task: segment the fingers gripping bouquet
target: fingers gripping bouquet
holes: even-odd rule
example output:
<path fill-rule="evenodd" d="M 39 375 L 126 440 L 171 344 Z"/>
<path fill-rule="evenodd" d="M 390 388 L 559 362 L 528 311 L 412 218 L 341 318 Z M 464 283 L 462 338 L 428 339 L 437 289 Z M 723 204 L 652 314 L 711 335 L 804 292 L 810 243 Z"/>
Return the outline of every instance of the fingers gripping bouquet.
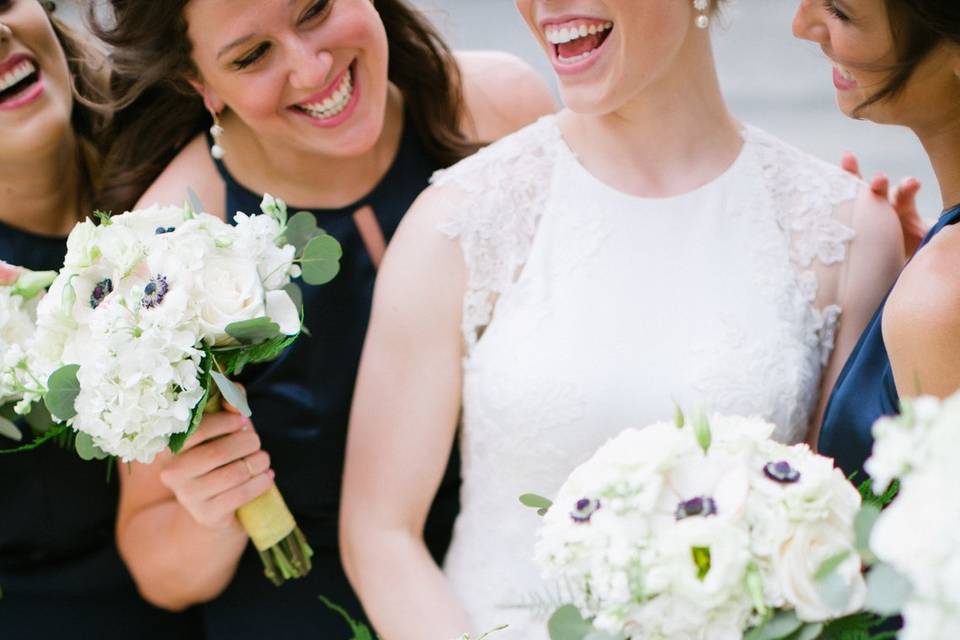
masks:
<path fill-rule="evenodd" d="M 227 378 L 248 364 L 275 359 L 301 332 L 300 292 L 290 279 L 302 275 L 309 284 L 324 284 L 338 272 L 340 248 L 335 240 L 321 232 L 309 212 L 288 218 L 285 204 L 267 195 L 260 215 L 237 214 L 234 227 L 188 204 L 183 207 L 155 207 L 79 224 L 69 236 L 64 267 L 39 305 L 37 335 L 28 360 L 35 380 L 46 381 L 27 394 L 28 401 L 43 400 L 53 416 L 75 432 L 76 450 L 86 459 L 116 456 L 120 461 L 150 463 L 165 447 L 177 453 L 206 412 L 219 410 L 222 397 L 250 416 L 244 392 Z M 238 517 L 262 556 L 267 576 L 276 583 L 308 573 L 312 553 L 276 487 L 238 511 Z"/>
<path fill-rule="evenodd" d="M 810 640 L 821 636 L 827 622 L 859 611 L 866 596 L 860 558 L 855 549 L 854 520 L 861 506 L 860 494 L 827 459 L 813 454 L 805 445 L 788 447 L 769 440 L 774 426 L 755 419 L 698 416 L 690 425 L 679 411 L 677 421 L 626 431 L 603 446 L 564 483 L 553 505 L 528 495 L 521 501 L 541 508 L 545 515 L 536 546 L 536 558 L 546 577 L 557 584 L 573 603 L 558 610 L 549 623 L 554 640 L 578 639 L 723 640 L 740 638 Z"/>
<path fill-rule="evenodd" d="M 33 340 L 36 328 L 36 309 L 45 289 L 56 277 L 56 272 L 34 272 L 0 263 L 0 355 L 0 403 L 7 415 L 0 418 L 0 435 L 16 441 L 23 439 L 20 430 L 9 418 L 16 417 L 7 410 L 13 402 L 24 411 L 29 403 L 23 399 L 25 393 L 30 393 L 36 386 L 30 378 L 26 354 Z M 50 426 L 46 423 L 35 426 Z"/>

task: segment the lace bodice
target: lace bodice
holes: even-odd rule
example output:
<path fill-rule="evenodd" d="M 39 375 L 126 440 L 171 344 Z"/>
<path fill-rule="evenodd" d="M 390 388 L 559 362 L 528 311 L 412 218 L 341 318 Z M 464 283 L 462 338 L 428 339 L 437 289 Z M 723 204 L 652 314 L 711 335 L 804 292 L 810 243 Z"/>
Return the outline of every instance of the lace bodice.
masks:
<path fill-rule="evenodd" d="M 709 411 L 764 416 L 777 424 L 776 438 L 789 443 L 803 440 L 816 403 L 821 374 L 830 356 L 840 312 L 835 296 L 852 231 L 847 224 L 859 186 L 856 180 L 750 126 L 744 130 L 744 148 L 730 169 L 709 184 L 683 195 L 661 199 L 636 198 L 614 190 L 587 172 L 564 142 L 555 117 L 548 117 L 434 177 L 435 187 L 449 189 L 463 204 L 442 231 L 459 241 L 469 273 L 463 311 L 462 507 L 444 569 L 479 631 L 507 622 L 512 625 L 503 640 L 535 640 L 547 638 L 543 615 L 551 600 L 531 560 L 537 516 L 519 504 L 518 496 L 530 492 L 552 496 L 569 473 L 607 439 L 624 429 L 671 417 L 675 402 L 689 408 L 701 403 Z"/>

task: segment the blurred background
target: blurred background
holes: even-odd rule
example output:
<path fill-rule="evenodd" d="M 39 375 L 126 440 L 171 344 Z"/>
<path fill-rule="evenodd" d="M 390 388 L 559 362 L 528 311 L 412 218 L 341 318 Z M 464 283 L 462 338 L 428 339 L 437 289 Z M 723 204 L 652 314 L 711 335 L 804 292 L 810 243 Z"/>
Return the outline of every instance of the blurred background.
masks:
<path fill-rule="evenodd" d="M 896 182 L 906 175 L 915 175 L 925 184 L 919 199 L 922 215 L 935 218 L 941 210 L 940 195 L 927 159 L 912 133 L 904 129 L 855 121 L 843 116 L 835 106 L 831 64 L 825 58 L 817 45 L 795 39 L 791 33 L 791 20 L 799 0 L 735 0 L 714 30 L 715 44 L 722 83 L 732 109 L 742 120 L 758 126 L 828 161 L 838 162 L 843 151 L 852 150 L 858 154 L 866 177 L 882 169 Z M 439 27 L 455 49 L 495 49 L 511 52 L 527 60 L 556 86 L 551 68 L 520 17 L 512 0 L 413 0 Z M 59 11 L 75 17 L 74 1 L 60 0 Z"/>

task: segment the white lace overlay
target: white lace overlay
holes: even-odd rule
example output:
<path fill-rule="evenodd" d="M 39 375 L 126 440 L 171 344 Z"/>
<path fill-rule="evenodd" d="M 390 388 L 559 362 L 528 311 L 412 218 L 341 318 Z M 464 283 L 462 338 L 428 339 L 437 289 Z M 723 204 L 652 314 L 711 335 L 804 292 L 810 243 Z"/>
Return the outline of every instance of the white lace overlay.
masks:
<path fill-rule="evenodd" d="M 547 636 L 544 615 L 561 599 L 541 580 L 531 558 L 538 516 L 518 503 L 521 493 L 554 494 L 569 473 L 607 439 L 624 429 L 671 417 L 675 401 L 688 409 L 701 402 L 708 410 L 765 417 L 778 423 L 777 438 L 791 443 L 803 439 L 816 399 L 822 370 L 831 352 L 840 311 L 834 296 L 852 232 L 841 220 L 859 189 L 857 180 L 752 128 L 746 129 L 744 150 L 733 166 L 718 179 L 688 194 L 666 199 L 634 198 L 611 189 L 586 172 L 563 141 L 552 116 L 492 146 L 437 177 L 434 184 L 458 188 L 465 204 L 443 231 L 460 242 L 469 273 L 463 313 L 464 357 L 461 512 L 444 569 L 471 617 L 475 632 L 510 623 L 503 640 L 544 640 Z"/>

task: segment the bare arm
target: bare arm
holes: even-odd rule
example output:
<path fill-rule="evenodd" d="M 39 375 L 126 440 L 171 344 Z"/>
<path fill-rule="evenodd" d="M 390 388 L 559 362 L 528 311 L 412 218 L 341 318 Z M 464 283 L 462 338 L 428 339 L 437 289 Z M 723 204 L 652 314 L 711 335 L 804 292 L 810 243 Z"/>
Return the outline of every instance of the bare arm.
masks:
<path fill-rule="evenodd" d="M 457 61 L 461 69 L 466 116 L 463 128 L 471 140 L 481 143 L 493 142 L 534 122 L 542 116 L 557 112 L 557 104 L 544 78 L 525 62 L 515 56 L 506 53 L 489 51 L 457 52 Z M 510 91 L 504 91 L 504 87 L 510 87 Z"/>
<path fill-rule="evenodd" d="M 886 200 L 863 188 L 853 205 L 851 225 L 857 235 L 851 246 L 845 263 L 836 272 L 834 285 L 837 291 L 836 297 L 842 310 L 842 315 L 835 341 L 835 346 L 823 375 L 816 414 L 808 434 L 808 441 L 815 449 L 819 437 L 820 429 L 829 398 L 842 370 L 864 330 L 898 275 L 904 261 L 903 236 L 898 218 Z"/>
<path fill-rule="evenodd" d="M 435 229 L 451 196 L 428 189 L 408 213 L 391 244 L 378 279 L 371 322 L 362 359 L 350 422 L 340 523 L 341 550 L 346 571 L 375 627 L 386 640 L 447 640 L 468 631 L 468 621 L 442 573 L 429 554 L 422 537 L 425 520 L 447 464 L 455 434 L 461 399 L 461 309 L 466 275 L 459 247 Z"/>

